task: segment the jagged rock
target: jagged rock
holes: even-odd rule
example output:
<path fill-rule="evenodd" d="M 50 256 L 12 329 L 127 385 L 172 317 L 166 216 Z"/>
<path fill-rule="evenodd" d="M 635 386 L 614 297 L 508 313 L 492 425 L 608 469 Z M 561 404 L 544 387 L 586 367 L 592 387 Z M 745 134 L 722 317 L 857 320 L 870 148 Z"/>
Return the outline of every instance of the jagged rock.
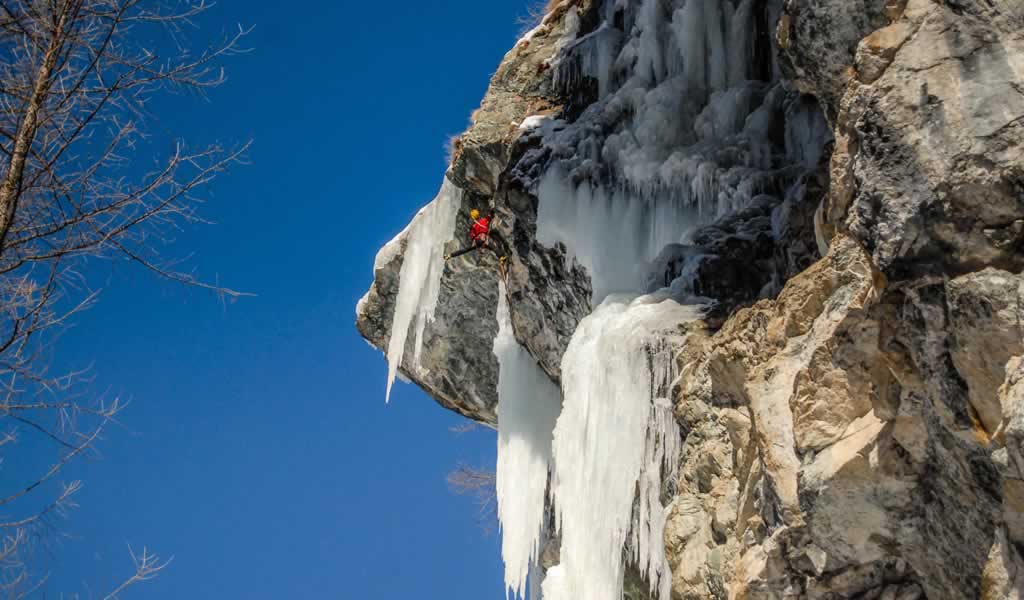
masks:
<path fill-rule="evenodd" d="M 1005 534 L 1000 531 L 993 545 L 983 575 L 983 585 L 979 598 L 983 600 L 1020 599 L 1024 588 L 1024 564 L 1016 547 L 1009 542 Z"/>
<path fill-rule="evenodd" d="M 591 284 L 588 274 L 577 265 L 573 267 L 566 259 L 564 248 L 547 248 L 536 241 L 537 198 L 514 187 L 503 192 L 503 198 L 507 203 L 501 214 L 507 214 L 510 218 L 499 220 L 499 233 L 510 240 L 511 253 L 508 268 L 508 284 L 512 322 L 518 339 L 538 361 L 541 367 L 556 381 L 560 376 L 561 359 L 578 324 L 591 311 Z"/>
<path fill-rule="evenodd" d="M 897 597 L 976 598 L 998 578 L 1013 580 L 1015 566 L 1001 576 L 988 556 L 1004 519 L 1020 532 L 1019 479 L 1001 478 L 991 456 L 992 440 L 972 413 L 967 391 L 954 365 L 954 336 L 969 336 L 973 327 L 988 326 L 978 305 L 1007 316 L 992 323 L 1009 331 L 1004 338 L 989 335 L 992 344 L 974 353 L 1002 363 L 1000 340 L 1015 336 L 1018 280 L 1010 274 L 988 271 L 951 282 L 947 286 L 928 284 L 893 292 L 866 252 L 852 239 L 840 236 L 834 240 L 829 256 L 789 282 L 776 301 L 762 301 L 737 313 L 714 335 L 694 343 L 679 357 L 689 381 L 682 387 L 678 415 L 689 431 L 679 493 L 706 497 L 708 485 L 695 475 L 708 454 L 731 457 L 715 473 L 741 483 L 735 527 L 706 548 L 681 544 L 687 533 L 715 520 L 715 511 L 673 510 L 667 531 L 670 560 L 690 578 L 677 580 L 676 589 L 682 597 L 700 597 L 699 584 L 713 550 L 731 559 L 734 573 L 727 585 L 732 598 L 808 598 Z M 1007 405 L 1017 408 L 1017 363 L 1010 362 L 1002 395 Z M 1018 414 L 1010 409 L 1006 431 L 1020 449 Z M 1001 363 L 996 374 L 983 371 L 985 385 L 1003 377 Z M 728 433 L 711 434 L 716 423 L 724 425 Z"/>
<path fill-rule="evenodd" d="M 929 274 L 957 275 L 990 266 L 1017 272 L 1024 268 L 1024 90 L 1021 86 L 1021 66 L 1024 61 L 1024 22 L 1019 3 L 938 3 L 927 0 L 910 0 L 897 22 L 867 38 L 861 48 L 863 75 L 861 81 L 833 82 L 828 94 L 842 96 L 837 121 L 838 152 L 833 159 L 833 178 L 843 183 L 833 188 L 825 214 L 831 228 L 848 231 L 865 244 L 882 270 L 894 280 Z M 819 10 L 833 10 L 833 2 Z"/>
<path fill-rule="evenodd" d="M 779 27 L 778 38 L 788 67 L 792 72 L 792 80 L 806 93 L 813 94 L 822 100 L 827 109 L 827 114 L 834 119 L 844 89 L 851 76 L 851 71 L 857 46 L 866 35 L 888 23 L 886 0 L 857 0 L 820 2 L 812 0 L 786 0 L 784 14 Z"/>
<path fill-rule="evenodd" d="M 1024 479 L 1024 357 L 1018 356 L 1007 362 L 1006 369 L 1007 375 L 1006 380 L 999 392 L 999 396 L 1004 413 L 1003 432 L 1010 457 L 1014 467 L 1012 471 L 1017 479 Z"/>
<path fill-rule="evenodd" d="M 997 393 L 1007 378 L 1006 366 L 1010 359 L 1024 354 L 1024 277 L 990 268 L 951 280 L 946 284 L 951 325 L 953 329 L 951 356 L 959 374 L 967 385 L 971 404 L 988 432 L 994 433 L 999 427 L 1005 412 Z"/>

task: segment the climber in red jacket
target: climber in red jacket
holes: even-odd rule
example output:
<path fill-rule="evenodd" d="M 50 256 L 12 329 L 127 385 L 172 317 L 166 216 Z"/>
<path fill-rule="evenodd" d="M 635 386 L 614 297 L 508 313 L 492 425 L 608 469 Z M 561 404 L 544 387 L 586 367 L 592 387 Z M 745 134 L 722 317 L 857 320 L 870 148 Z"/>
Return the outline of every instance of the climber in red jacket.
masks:
<path fill-rule="evenodd" d="M 492 240 L 490 229 L 494 216 L 493 209 L 486 215 L 481 216 L 480 211 L 474 208 L 470 212 L 470 217 L 473 222 L 471 226 L 469 235 L 470 239 L 470 244 L 463 248 L 445 256 L 445 261 L 485 248 L 491 250 L 499 259 L 499 266 L 503 271 L 506 257 L 494 247 L 497 240 Z"/>

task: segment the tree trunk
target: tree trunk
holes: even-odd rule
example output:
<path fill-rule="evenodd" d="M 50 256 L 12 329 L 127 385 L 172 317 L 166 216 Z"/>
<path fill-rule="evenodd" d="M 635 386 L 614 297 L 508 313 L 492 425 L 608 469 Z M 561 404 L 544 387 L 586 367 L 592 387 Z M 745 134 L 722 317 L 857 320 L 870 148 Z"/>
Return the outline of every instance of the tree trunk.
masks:
<path fill-rule="evenodd" d="M 7 237 L 13 223 L 20 196 L 27 157 L 37 132 L 40 111 L 51 84 L 51 78 L 62 48 L 63 44 L 68 11 L 62 9 L 55 24 L 50 41 L 37 74 L 32 93 L 18 127 L 8 168 L 0 185 L 0 257 L 4 253 Z"/>

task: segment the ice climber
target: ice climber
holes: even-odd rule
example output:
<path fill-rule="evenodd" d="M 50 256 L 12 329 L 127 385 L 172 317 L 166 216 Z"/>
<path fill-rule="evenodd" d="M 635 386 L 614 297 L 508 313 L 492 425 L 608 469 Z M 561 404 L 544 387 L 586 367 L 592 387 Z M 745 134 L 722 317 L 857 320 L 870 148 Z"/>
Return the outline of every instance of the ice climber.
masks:
<path fill-rule="evenodd" d="M 469 235 L 471 244 L 445 256 L 445 261 L 485 248 L 491 250 L 499 259 L 499 265 L 503 273 L 506 259 L 505 255 L 498 251 L 495 247 L 496 240 L 491 239 L 490 229 L 494 216 L 493 210 L 482 216 L 479 210 L 474 208 L 469 212 L 472 223 Z"/>

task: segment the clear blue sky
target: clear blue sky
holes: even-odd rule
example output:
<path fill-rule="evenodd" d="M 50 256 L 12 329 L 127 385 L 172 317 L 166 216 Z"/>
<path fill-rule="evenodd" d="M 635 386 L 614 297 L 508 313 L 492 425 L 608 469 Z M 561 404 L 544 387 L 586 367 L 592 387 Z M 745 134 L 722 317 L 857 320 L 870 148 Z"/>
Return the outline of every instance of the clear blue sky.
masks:
<path fill-rule="evenodd" d="M 104 455 L 69 474 L 85 481 L 77 510 L 57 526 L 67 534 L 46 559 L 53 572 L 44 597 L 73 593 L 99 598 L 130 571 L 126 545 L 146 546 L 175 560 L 161 578 L 127 593 L 124 598 L 294 598 L 496 600 L 503 597 L 498 538 L 480 531 L 473 500 L 451 494 L 444 478 L 458 463 L 491 464 L 494 458 L 494 434 L 484 430 L 456 436 L 448 428 L 461 422 L 411 386 L 400 383 L 389 407 L 384 405 L 385 360 L 358 337 L 353 324 L 355 304 L 370 283 L 373 256 L 438 189 L 444 171 L 445 138 L 464 129 L 500 59 L 515 41 L 528 0 L 375 3 L 325 0 L 291 4 L 268 0 L 223 0 L 202 22 L 204 35 L 231 29 L 236 22 L 256 26 L 247 44 L 255 51 L 227 62 L 229 81 L 205 102 L 184 98 L 151 129 L 155 135 L 175 132 L 197 142 L 254 139 L 250 164 L 216 181 L 203 214 L 217 223 L 180 234 L 176 247 L 204 277 L 259 295 L 227 306 L 205 293 L 165 283 L 126 265 L 99 267 L 102 300 L 60 342 L 54 368 L 94 366 L 96 391 L 109 390 L 132 400 L 122 427 L 111 430 L 99 446 Z"/>

